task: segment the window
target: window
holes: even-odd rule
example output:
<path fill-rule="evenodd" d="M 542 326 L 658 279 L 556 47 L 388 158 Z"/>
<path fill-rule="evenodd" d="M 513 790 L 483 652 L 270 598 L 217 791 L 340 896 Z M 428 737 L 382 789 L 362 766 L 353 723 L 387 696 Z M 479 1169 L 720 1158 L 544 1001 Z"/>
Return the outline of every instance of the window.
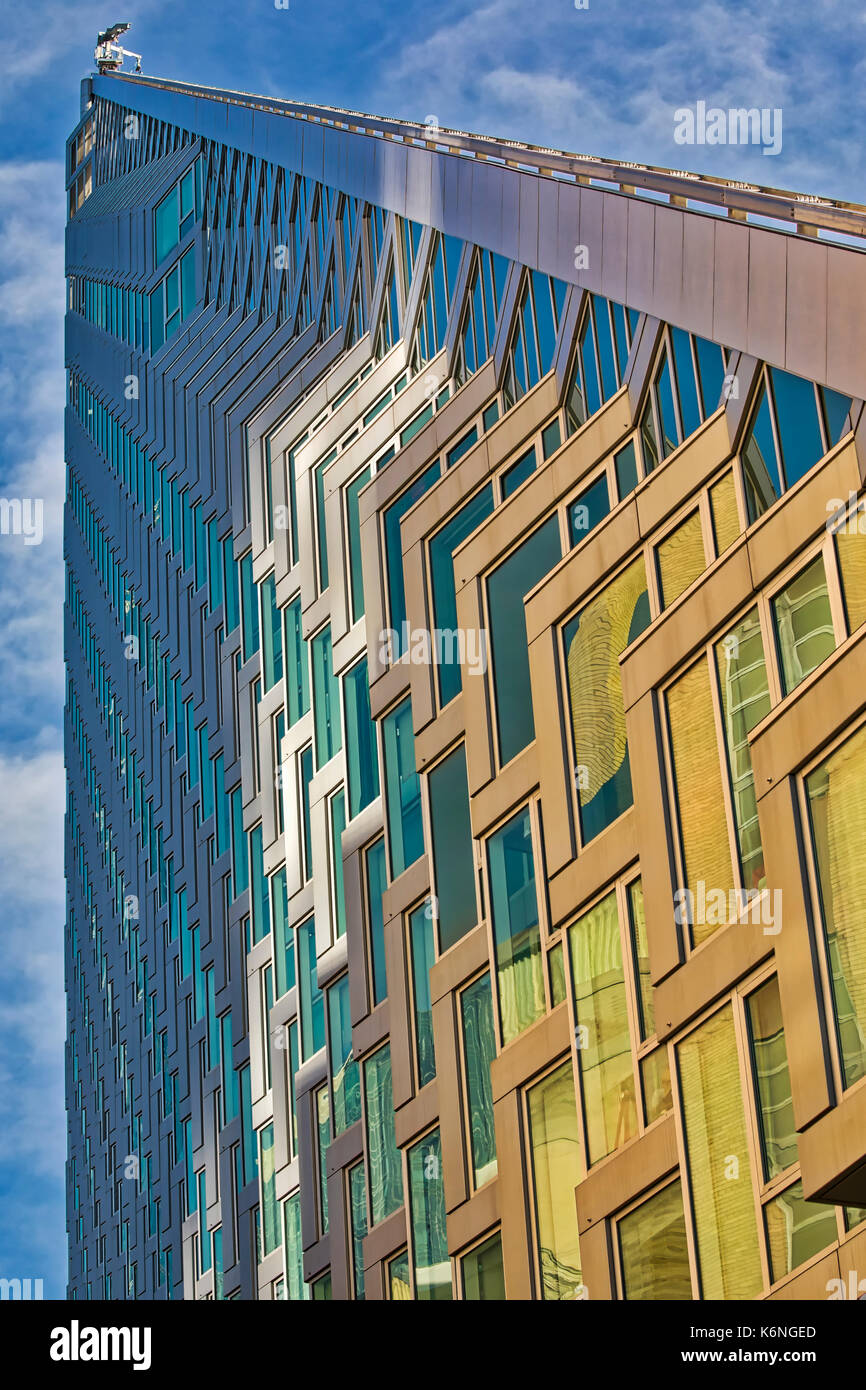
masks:
<path fill-rule="evenodd" d="M 504 1046 L 545 1013 L 545 1001 L 530 811 L 526 806 L 487 841 L 487 861 L 493 934 L 496 959 L 500 1028 Z"/>
<path fill-rule="evenodd" d="M 364 1062 L 364 1107 L 369 1171 L 372 1226 L 383 1220 L 403 1204 L 403 1190 L 400 1157 L 395 1138 L 390 1047 L 387 1043 Z"/>
<path fill-rule="evenodd" d="M 304 880 L 309 880 L 312 876 L 313 870 L 310 791 L 313 774 L 313 756 L 312 745 L 309 745 L 299 753 L 299 775 L 301 798 L 301 861 Z"/>
<path fill-rule="evenodd" d="M 260 1130 L 260 1175 L 262 1226 L 262 1253 L 265 1258 L 281 1245 L 281 1234 L 276 1189 L 274 1137 L 274 1127 L 272 1123 Z"/>
<path fill-rule="evenodd" d="M 330 625 L 326 625 L 312 640 L 313 697 L 316 763 L 317 769 L 322 767 L 339 751 L 342 741 L 340 718 L 339 683 L 333 672 L 333 662 Z"/>
<path fill-rule="evenodd" d="M 750 423 L 741 454 L 749 523 L 753 522 L 814 466 L 843 436 L 851 404 L 850 399 L 774 367 L 764 367 Z"/>
<path fill-rule="evenodd" d="M 403 653 L 407 639 L 404 629 L 406 622 L 406 610 L 402 555 L 401 521 L 406 512 L 428 491 L 440 476 L 440 463 L 437 459 L 386 509 L 383 522 L 387 575 L 388 602 L 390 626 L 395 635 L 395 648 L 391 654 L 391 660 L 396 661 Z"/>
<path fill-rule="evenodd" d="M 433 866 L 440 949 L 446 951 L 476 925 L 477 917 L 475 885 L 475 868 L 464 743 L 431 770 L 428 777 Z"/>
<path fill-rule="evenodd" d="M 252 889 L 251 909 L 253 944 L 257 943 L 270 933 L 271 927 L 270 919 L 269 882 L 265 875 L 262 842 L 262 826 L 258 825 L 249 834 L 250 874 Z"/>
<path fill-rule="evenodd" d="M 568 506 L 569 541 L 571 546 L 576 546 L 609 514 L 610 506 L 607 474 L 603 473 Z"/>
<path fill-rule="evenodd" d="M 388 1299 L 392 1301 L 408 1301 L 412 1300 L 408 1251 L 404 1250 L 387 1262 L 386 1267 L 386 1289 Z"/>
<path fill-rule="evenodd" d="M 638 1127 L 634 1072 L 616 892 L 609 894 L 568 930 L 579 1042 L 577 1050 L 583 1099 L 588 1160 L 592 1165 L 636 1135 Z"/>
<path fill-rule="evenodd" d="M 511 344 L 507 357 L 503 387 L 506 408 L 510 408 L 548 373 L 552 367 L 558 327 L 565 301 L 566 285 L 533 270 L 526 274 L 515 322 Z"/>
<path fill-rule="evenodd" d="M 329 799 L 330 816 L 332 875 L 332 912 L 335 936 L 339 938 L 346 932 L 346 909 L 344 879 L 344 867 L 342 845 L 342 834 L 346 827 L 345 804 L 345 794 L 342 788 Z"/>
<path fill-rule="evenodd" d="M 498 1171 L 495 1134 L 491 1066 L 496 1056 L 496 1049 L 490 976 L 487 972 L 460 993 L 460 1014 L 466 1089 L 470 1162 L 470 1171 L 475 1188 L 479 1188 L 496 1176 Z"/>
<path fill-rule="evenodd" d="M 500 763 L 506 764 L 535 738 L 524 604 L 524 597 L 553 567 L 562 557 L 558 517 L 553 516 L 541 526 L 510 556 L 488 576 L 487 587 L 493 678 L 496 706 L 496 718 Z"/>
<path fill-rule="evenodd" d="M 566 405 L 566 428 L 569 435 L 582 426 L 619 388 L 625 373 L 632 337 L 638 318 L 634 312 L 594 294 L 587 296 L 580 326 Z"/>
<path fill-rule="evenodd" d="M 497 1232 L 463 1256 L 460 1262 L 463 1299 L 469 1301 L 500 1301 L 506 1299 L 501 1236 Z"/>
<path fill-rule="evenodd" d="M 432 538 L 429 547 L 433 617 L 438 640 L 434 645 L 436 658 L 440 702 L 444 706 L 459 693 L 462 687 L 454 569 L 452 553 L 493 511 L 493 484 L 489 484 L 468 502 L 464 504 Z"/>
<path fill-rule="evenodd" d="M 310 1297 L 309 1287 L 303 1280 L 303 1253 L 301 1228 L 300 1193 L 296 1192 L 288 1198 L 283 1207 L 287 1278 L 287 1293 L 290 1300 L 302 1301 Z"/>
<path fill-rule="evenodd" d="M 323 996 L 318 984 L 314 917 L 310 917 L 297 927 L 297 941 L 301 1031 L 303 1060 L 307 1060 L 325 1044 L 324 1011 Z"/>
<path fill-rule="evenodd" d="M 411 966 L 416 1063 L 418 1084 L 422 1087 L 432 1080 L 436 1074 L 429 972 L 436 960 L 434 916 L 430 901 L 422 904 L 408 916 L 409 957 Z"/>
<path fill-rule="evenodd" d="M 272 878 L 270 896 L 273 917 L 276 990 L 278 998 L 294 987 L 296 982 L 293 932 L 288 923 L 288 909 L 286 868 L 282 867 Z"/>
<path fill-rule="evenodd" d="M 355 1300 L 362 1301 L 365 1295 L 363 1244 L 367 1231 L 367 1211 L 365 1170 L 363 1160 L 349 1169 L 348 1176 L 351 1242 L 353 1287 Z"/>
<path fill-rule="evenodd" d="M 413 1255 L 415 1299 L 419 1301 L 443 1301 L 452 1299 L 451 1268 L 448 1249 L 440 1135 L 438 1128 L 408 1150 L 409 1213 Z"/>
<path fill-rule="evenodd" d="M 619 670 L 619 656 L 650 623 L 650 610 L 644 563 L 642 557 L 609 583 L 564 629 L 565 658 L 574 746 L 575 774 L 582 842 L 587 843 L 625 812 L 633 802 L 624 709 Z"/>
<path fill-rule="evenodd" d="M 690 1267 L 681 1182 L 676 1180 L 651 1196 L 617 1222 L 617 1229 L 623 1299 L 629 1300 L 678 1301 L 692 1299 Z"/>
<path fill-rule="evenodd" d="M 286 663 L 287 709 L 288 725 L 292 726 L 308 711 L 310 699 L 307 645 L 302 636 L 301 601 L 299 596 L 285 609 L 285 641 Z"/>
<path fill-rule="evenodd" d="M 762 1291 L 762 1274 L 752 1186 L 748 1179 L 750 1169 L 733 1012 L 730 1002 L 676 1046 L 694 1220 L 703 1299 L 752 1299 Z"/>
<path fill-rule="evenodd" d="M 345 488 L 345 496 L 348 561 L 348 573 L 351 604 L 352 621 L 357 622 L 364 616 L 365 608 L 364 600 L 360 524 L 360 492 L 371 479 L 371 470 L 369 465 Z"/>
<path fill-rule="evenodd" d="M 329 1224 L 327 1176 L 327 1152 L 330 1145 L 330 1104 L 328 1087 L 325 1083 L 313 1092 L 313 1107 L 315 1130 L 315 1145 L 317 1156 L 318 1193 L 319 1201 L 319 1228 L 322 1237 L 328 1232 Z"/>
<path fill-rule="evenodd" d="M 265 692 L 283 678 L 283 652 L 281 618 L 281 612 L 276 603 L 274 575 L 270 575 L 261 584 L 262 614 L 262 629 L 263 687 Z"/>
<path fill-rule="evenodd" d="M 380 837 L 364 853 L 367 905 L 368 963 L 373 1007 L 382 1002 L 387 996 L 386 968 L 385 963 L 383 906 L 382 899 L 387 887 L 384 837 Z"/>
<path fill-rule="evenodd" d="M 411 701 L 408 697 L 383 719 L 382 727 L 386 796 L 387 820 L 389 836 L 391 879 L 396 878 L 424 853 L 423 829 L 419 778 L 415 768 L 415 751 L 412 721 Z"/>
<path fill-rule="evenodd" d="M 328 989 L 329 1060 L 332 1083 L 334 1130 L 336 1136 L 361 1119 L 360 1082 L 357 1064 L 352 1057 L 352 1032 L 350 1006 L 349 980 L 348 973 Z"/>
<path fill-rule="evenodd" d="M 695 511 L 680 524 L 656 547 L 660 597 L 663 609 L 669 606 L 705 571 L 706 563 L 701 516 L 699 510 Z"/>
<path fill-rule="evenodd" d="M 349 670 L 344 678 L 344 698 L 346 725 L 346 755 L 349 802 L 349 819 L 354 818 L 379 795 L 379 773 L 375 729 L 370 712 L 367 658 L 364 658 Z"/>
<path fill-rule="evenodd" d="M 866 1074 L 866 934 L 862 912 L 863 892 L 866 887 L 866 828 L 861 811 L 863 788 L 866 783 L 866 726 L 862 726 L 819 764 L 805 779 L 805 791 L 816 879 L 842 1083 L 847 1089 Z"/>
<path fill-rule="evenodd" d="M 812 673 L 835 649 L 835 633 L 823 557 L 819 555 L 773 599 L 773 613 L 782 677 L 783 693 L 787 695 Z"/>
<path fill-rule="evenodd" d="M 581 1155 L 571 1062 L 567 1061 L 526 1092 L 534 1204 L 537 1271 L 542 1298 L 549 1301 L 574 1300 L 583 1294 L 575 1189 L 584 1176 Z"/>

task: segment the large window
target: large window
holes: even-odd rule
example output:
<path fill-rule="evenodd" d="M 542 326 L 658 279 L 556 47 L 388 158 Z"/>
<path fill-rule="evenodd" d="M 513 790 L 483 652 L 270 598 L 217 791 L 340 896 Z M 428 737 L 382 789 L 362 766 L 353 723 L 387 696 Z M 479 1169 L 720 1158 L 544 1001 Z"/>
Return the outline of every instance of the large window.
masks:
<path fill-rule="evenodd" d="M 524 603 L 524 598 L 562 557 L 558 516 L 552 516 L 488 576 L 487 587 L 493 678 L 496 706 L 496 720 L 500 763 L 506 764 L 535 738 L 535 730 L 531 694 L 530 674 Z"/>
<path fill-rule="evenodd" d="M 461 744 L 431 771 L 428 777 L 433 862 L 440 948 L 444 952 L 476 925 L 475 869 L 466 766 L 465 745 Z"/>
<path fill-rule="evenodd" d="M 416 1067 L 419 1087 L 428 1084 L 436 1075 L 431 998 L 429 972 L 436 960 L 435 937 L 435 926 L 431 902 L 422 904 L 410 914 L 408 920 L 409 954 L 411 965 Z"/>
<path fill-rule="evenodd" d="M 382 1002 L 387 996 L 387 987 L 384 940 L 383 896 L 387 888 L 387 880 L 384 837 L 380 837 L 364 853 L 367 917 L 368 949 L 368 966 L 373 1007 Z"/>
<path fill-rule="evenodd" d="M 379 773 L 375 731 L 370 711 L 367 658 L 364 658 L 349 670 L 344 678 L 344 695 L 346 726 L 346 755 L 349 798 L 349 819 L 353 818 L 379 795 Z"/>
<path fill-rule="evenodd" d="M 334 1134 L 338 1135 L 361 1118 L 360 1083 L 358 1067 L 352 1055 L 352 1033 L 349 992 L 349 978 L 347 974 L 327 990 L 328 1008 L 329 1060 L 332 1085 Z"/>
<path fill-rule="evenodd" d="M 433 617 L 438 640 L 434 645 L 436 660 L 440 702 L 444 706 L 460 692 L 462 685 L 458 638 L 458 630 L 453 552 L 493 512 L 493 487 L 490 483 L 463 505 L 433 537 L 429 544 Z"/>
<path fill-rule="evenodd" d="M 490 977 L 489 973 L 485 973 L 460 993 L 460 1014 L 466 1089 L 470 1167 L 474 1187 L 478 1188 L 496 1176 L 498 1171 L 495 1134 L 491 1066 L 496 1056 L 496 1048 Z"/>
<path fill-rule="evenodd" d="M 339 683 L 333 671 L 333 660 L 330 625 L 319 632 L 312 640 L 313 694 L 316 764 L 318 770 L 342 747 Z"/>
<path fill-rule="evenodd" d="M 619 668 L 619 656 L 650 622 L 650 609 L 644 561 L 641 557 L 607 585 L 565 628 L 563 634 L 574 746 L 575 774 L 582 840 L 586 844 L 633 805 L 625 715 Z"/>
<path fill-rule="evenodd" d="M 850 399 L 807 380 L 773 367 L 765 367 L 762 371 L 760 384 L 741 455 L 749 521 L 753 522 L 820 460 L 843 436 L 851 403 Z"/>
<path fill-rule="evenodd" d="M 409 1209 L 413 1251 L 415 1298 L 419 1301 L 443 1301 L 452 1299 L 451 1268 L 448 1249 L 440 1135 L 438 1128 L 408 1150 Z"/>
<path fill-rule="evenodd" d="M 820 554 L 773 598 L 773 612 L 782 678 L 783 693 L 787 695 L 812 673 L 836 648 L 833 618 L 823 558 Z"/>
<path fill-rule="evenodd" d="M 318 984 L 314 917 L 310 917 L 297 927 L 298 964 L 303 1059 L 307 1060 L 325 1044 L 324 1009 L 324 1000 Z"/>
<path fill-rule="evenodd" d="M 382 728 L 391 877 L 396 878 L 424 853 L 423 828 L 419 778 L 415 765 L 415 751 L 412 718 L 411 701 L 408 696 L 384 719 Z"/>
<path fill-rule="evenodd" d="M 400 1156 L 395 1137 L 390 1045 L 386 1044 L 364 1062 L 364 1102 L 371 1203 L 371 1223 L 375 1225 L 397 1210 L 403 1204 L 403 1188 Z"/>
<path fill-rule="evenodd" d="M 543 1300 L 573 1300 L 583 1293 L 575 1188 L 584 1177 L 571 1062 L 567 1061 L 529 1089 L 526 1094 L 534 1201 L 536 1248 L 540 1289 Z"/>
<path fill-rule="evenodd" d="M 487 841 L 487 862 L 493 934 L 496 960 L 500 1027 L 503 1045 L 510 1042 L 545 1013 L 545 999 L 531 817 L 527 806 L 507 822 Z"/>
<path fill-rule="evenodd" d="M 862 726 L 806 777 L 805 787 L 837 1043 L 843 1085 L 848 1088 L 866 1074 L 866 927 L 862 907 L 866 890 L 866 820 L 863 813 L 863 790 L 866 785 L 866 726 Z"/>
<path fill-rule="evenodd" d="M 301 602 L 299 595 L 285 610 L 285 638 L 288 723 L 290 727 L 308 711 L 310 701 L 307 645 L 302 635 Z"/>
<path fill-rule="evenodd" d="M 467 1301 L 502 1301 L 506 1300 L 501 1234 L 496 1232 L 463 1256 L 460 1261 L 463 1299 Z"/>

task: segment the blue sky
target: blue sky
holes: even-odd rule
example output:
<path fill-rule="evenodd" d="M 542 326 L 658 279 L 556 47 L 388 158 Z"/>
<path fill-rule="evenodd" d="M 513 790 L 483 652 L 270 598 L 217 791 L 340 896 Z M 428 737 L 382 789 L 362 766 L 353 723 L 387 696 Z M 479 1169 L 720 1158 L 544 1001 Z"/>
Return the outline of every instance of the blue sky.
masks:
<path fill-rule="evenodd" d="M 839 0 L 668 0 L 663 6 L 637 0 L 593 0 L 582 10 L 571 0 L 441 0 L 363 0 L 292 0 L 281 10 L 270 0 L 235 0 L 229 5 L 145 0 L 120 12 L 99 5 L 33 1 L 5 8 L 0 54 L 0 496 L 44 499 L 44 541 L 37 547 L 0 535 L 0 874 L 4 943 L 0 967 L 0 1277 L 44 1278 L 46 1296 L 63 1297 L 65 1282 L 63 1050 L 62 705 L 63 298 L 63 141 L 78 114 L 79 81 L 90 71 L 96 32 L 121 17 L 133 21 L 127 44 L 143 54 L 143 73 L 398 116 L 622 159 L 692 169 L 854 201 L 864 201 L 866 90 L 866 14 Z M 701 100 L 712 106 L 782 108 L 783 142 L 780 155 L 766 158 L 757 147 L 684 147 L 674 144 L 674 110 Z"/>

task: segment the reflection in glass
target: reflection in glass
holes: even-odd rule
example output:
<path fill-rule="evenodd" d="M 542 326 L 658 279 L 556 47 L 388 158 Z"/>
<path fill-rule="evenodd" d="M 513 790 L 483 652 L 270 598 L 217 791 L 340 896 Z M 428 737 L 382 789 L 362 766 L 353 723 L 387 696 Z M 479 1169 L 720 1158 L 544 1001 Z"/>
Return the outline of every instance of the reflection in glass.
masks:
<path fill-rule="evenodd" d="M 585 1174 L 582 1160 L 571 1062 L 567 1061 L 527 1092 L 527 1100 L 536 1221 L 537 1251 L 543 1300 L 576 1300 L 583 1295 L 575 1190 Z"/>
<path fill-rule="evenodd" d="M 617 1223 L 624 1299 L 629 1300 L 681 1301 L 692 1299 L 690 1269 L 681 1184 L 678 1179 L 652 1196 Z"/>

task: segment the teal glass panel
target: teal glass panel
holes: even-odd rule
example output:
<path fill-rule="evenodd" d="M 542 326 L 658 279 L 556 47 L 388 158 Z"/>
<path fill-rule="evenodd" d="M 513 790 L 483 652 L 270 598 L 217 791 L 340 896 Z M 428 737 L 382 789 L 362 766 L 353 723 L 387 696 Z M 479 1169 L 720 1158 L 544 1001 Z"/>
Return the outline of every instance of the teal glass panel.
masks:
<path fill-rule="evenodd" d="M 240 785 L 231 792 L 232 846 L 233 866 L 233 897 L 238 898 L 249 886 L 249 871 L 246 838 L 243 828 L 243 811 L 242 790 Z"/>
<path fill-rule="evenodd" d="M 607 300 L 593 293 L 592 300 L 596 331 L 596 338 L 603 399 L 608 400 L 615 394 L 618 387 L 617 372 L 614 357 L 614 348 Z"/>
<path fill-rule="evenodd" d="M 412 720 L 411 701 L 408 697 L 383 720 L 383 740 L 387 815 L 392 879 L 397 877 L 424 853 L 420 782 L 415 766 L 415 752 Z"/>
<path fill-rule="evenodd" d="M 370 960 L 369 964 L 374 1006 L 382 1002 L 387 996 L 382 897 L 387 888 L 385 841 L 381 836 L 366 852 L 365 858 Z"/>
<path fill-rule="evenodd" d="M 238 1075 L 233 1065 L 231 1011 L 221 1017 L 221 1057 L 222 1079 L 223 1109 L 224 1123 L 228 1124 L 238 1114 L 239 1100 Z"/>
<path fill-rule="evenodd" d="M 379 775 L 375 728 L 370 711 L 367 658 L 365 658 L 350 669 L 344 679 L 344 692 L 347 748 L 346 753 L 350 820 L 357 815 L 379 795 Z"/>
<path fill-rule="evenodd" d="M 271 879 L 271 897 L 274 937 L 275 973 L 277 997 L 280 997 L 294 987 L 296 980 L 293 932 L 288 922 L 287 883 L 286 868 L 282 867 Z"/>
<path fill-rule="evenodd" d="M 496 1047 L 490 975 L 486 973 L 462 992 L 460 1001 L 466 1080 L 471 1166 L 474 1186 L 478 1188 L 496 1176 L 498 1171 L 495 1135 L 491 1067 L 496 1055 Z"/>
<path fill-rule="evenodd" d="M 679 444 L 679 434 L 674 405 L 673 390 L 667 353 L 665 349 L 655 380 L 655 390 L 659 422 L 662 438 L 663 457 L 667 457 Z"/>
<path fill-rule="evenodd" d="M 514 492 L 536 471 L 536 457 L 535 448 L 533 447 L 507 469 L 503 473 L 501 477 L 501 487 L 503 500 L 507 499 Z"/>
<path fill-rule="evenodd" d="M 460 692 L 462 685 L 454 571 L 452 553 L 493 511 L 493 484 L 489 484 L 456 513 L 433 537 L 429 546 L 434 622 L 438 638 L 436 643 L 437 669 L 441 704 L 446 704 Z"/>
<path fill-rule="evenodd" d="M 725 364 L 721 346 L 699 337 L 694 338 L 701 392 L 703 418 L 709 418 L 721 405 L 725 373 Z"/>
<path fill-rule="evenodd" d="M 301 1225 L 300 1193 L 295 1192 L 284 1204 L 284 1220 L 288 1299 L 295 1301 L 304 1301 L 310 1298 L 309 1286 L 305 1282 L 303 1276 L 303 1251 Z"/>
<path fill-rule="evenodd" d="M 262 610 L 262 646 L 264 691 L 268 691 L 275 684 L 282 679 L 283 669 L 283 654 L 281 614 L 276 602 L 274 575 L 270 575 L 261 584 Z"/>
<path fill-rule="evenodd" d="M 441 951 L 447 950 L 476 925 L 477 917 L 475 883 L 475 866 L 470 815 L 465 745 L 461 744 L 429 773 L 428 784 L 430 803 L 433 866 Z"/>
<path fill-rule="evenodd" d="M 174 188 L 158 205 L 154 215 L 155 235 L 154 267 L 158 266 L 177 244 L 179 238 L 178 189 Z"/>
<path fill-rule="evenodd" d="M 349 1196 L 352 1249 L 352 1263 L 354 1294 L 357 1301 L 363 1300 L 365 1295 L 363 1249 L 363 1242 L 367 1232 L 367 1211 L 365 1170 L 363 1160 L 349 1170 Z"/>
<path fill-rule="evenodd" d="M 691 350 L 690 334 L 679 328 L 672 327 L 671 332 L 675 373 L 684 440 L 688 438 L 699 428 L 701 421 L 701 414 L 697 390 L 697 384 Z"/>
<path fill-rule="evenodd" d="M 357 622 L 365 614 L 361 552 L 359 494 L 371 477 L 371 471 L 368 466 L 347 487 L 345 491 L 348 540 L 348 573 L 353 622 Z"/>
<path fill-rule="evenodd" d="M 822 456 L 824 451 L 820 428 L 815 387 L 812 382 L 774 367 L 769 367 L 786 486 L 791 488 Z"/>
<path fill-rule="evenodd" d="M 299 596 L 285 609 L 285 646 L 288 723 L 290 727 L 308 711 L 310 699 L 308 649 L 302 633 L 301 600 Z"/>
<path fill-rule="evenodd" d="M 319 1190 L 321 1234 L 325 1235 L 329 1228 L 328 1191 L 327 1184 L 327 1154 L 331 1139 L 329 1090 L 327 1085 L 322 1085 L 313 1093 L 316 1130 L 316 1145 L 318 1160 L 318 1182 Z"/>
<path fill-rule="evenodd" d="M 296 1157 L 298 1153 L 297 1110 L 297 1103 L 295 1079 L 297 1071 L 300 1065 L 299 1040 L 299 1029 L 297 1020 L 288 1025 L 287 1034 L 288 1043 L 287 1056 L 289 1095 L 291 1154 Z"/>
<path fill-rule="evenodd" d="M 352 1057 L 352 1033 L 350 1005 L 349 977 L 345 974 L 337 983 L 328 989 L 328 1011 L 330 1066 L 332 1082 L 334 1132 L 337 1136 L 361 1118 L 360 1083 L 358 1064 Z"/>
<path fill-rule="evenodd" d="M 337 452 L 335 448 L 314 470 L 314 476 L 316 503 L 316 532 L 320 587 L 320 592 L 324 592 L 329 586 L 329 571 L 327 545 L 325 508 L 325 486 L 324 479 L 325 471 L 336 458 Z"/>
<path fill-rule="evenodd" d="M 440 1135 L 437 1128 L 408 1151 L 409 1208 L 414 1266 L 415 1297 L 419 1301 L 446 1301 L 452 1299 L 451 1270 L 448 1249 Z"/>
<path fill-rule="evenodd" d="M 251 911 L 253 944 L 257 943 L 271 932 L 270 919 L 269 886 L 264 870 L 262 835 L 262 826 L 260 825 L 251 830 L 249 838 L 250 858 L 250 872 L 252 888 L 252 906 Z"/>
<path fill-rule="evenodd" d="M 344 880 L 344 869 L 342 847 L 342 835 L 346 826 L 345 793 L 341 790 L 331 798 L 330 805 L 333 870 L 333 906 L 335 933 L 338 938 L 346 932 L 346 910 Z"/>
<path fill-rule="evenodd" d="M 435 962 L 435 927 L 430 903 L 426 902 L 410 913 L 408 920 L 413 991 L 415 1044 L 419 1084 L 423 1086 L 429 1083 L 436 1075 L 429 971 Z"/>
<path fill-rule="evenodd" d="M 342 741 L 340 720 L 339 684 L 334 674 L 330 624 L 319 632 L 312 640 L 313 692 L 316 768 L 320 768 L 340 749 Z"/>
<path fill-rule="evenodd" d="M 779 498 L 782 491 L 781 477 L 773 432 L 769 399 L 766 389 L 762 386 L 754 416 L 742 453 L 744 480 L 750 525 Z"/>
<path fill-rule="evenodd" d="M 248 661 L 260 648 L 259 617 L 257 594 L 252 575 L 252 556 L 251 551 L 240 560 L 240 578 L 243 621 L 243 661 Z"/>
<path fill-rule="evenodd" d="M 312 876 L 312 848 L 310 791 L 313 774 L 313 752 L 311 744 L 300 753 L 300 773 L 302 810 L 303 858 L 304 877 L 308 881 Z"/>
<path fill-rule="evenodd" d="M 503 1044 L 510 1042 L 546 1012 L 530 812 L 524 807 L 488 840 L 487 856 L 501 1031 Z"/>
<path fill-rule="evenodd" d="M 852 403 L 851 398 L 825 387 L 820 387 L 819 390 L 823 406 L 826 431 L 830 447 L 832 447 L 841 440 L 845 431 L 848 417 Z"/>
<path fill-rule="evenodd" d="M 384 528 L 390 625 L 397 637 L 392 659 L 397 660 L 403 653 L 405 640 L 403 626 L 406 620 L 406 611 L 400 524 L 403 516 L 432 486 L 440 477 L 440 462 L 436 459 L 384 513 Z"/>
<path fill-rule="evenodd" d="M 372 1222 L 374 1226 L 400 1208 L 403 1201 L 403 1191 L 400 1155 L 396 1145 L 394 1122 L 390 1046 L 386 1045 L 373 1054 L 364 1064 L 364 1095 Z"/>
<path fill-rule="evenodd" d="M 243 1168 L 244 1184 L 251 1182 L 257 1176 L 258 1158 L 256 1139 L 252 1121 L 251 1081 L 249 1064 L 240 1069 L 240 1106 L 242 1122 L 241 1147 L 240 1151 Z"/>
<path fill-rule="evenodd" d="M 325 1045 L 324 1001 L 317 977 L 317 962 L 314 918 L 310 917 L 297 928 L 298 975 L 299 979 L 302 1056 L 305 1062 Z"/>
<path fill-rule="evenodd" d="M 505 764 L 531 742 L 535 735 L 524 605 L 524 597 L 553 567 L 561 558 L 561 549 L 558 518 L 554 515 L 540 527 L 505 561 L 493 571 L 488 580 L 491 652 L 496 703 L 498 744 L 501 763 Z"/>
<path fill-rule="evenodd" d="M 634 440 L 630 440 L 627 445 L 615 455 L 614 461 L 617 483 L 618 496 L 620 501 L 632 492 L 637 485 L 638 479 L 637 464 Z"/>
<path fill-rule="evenodd" d="M 226 616 L 226 632 L 231 632 L 238 626 L 240 619 L 238 572 L 233 556 L 233 538 L 231 534 L 224 539 L 223 546 L 223 573 Z"/>

